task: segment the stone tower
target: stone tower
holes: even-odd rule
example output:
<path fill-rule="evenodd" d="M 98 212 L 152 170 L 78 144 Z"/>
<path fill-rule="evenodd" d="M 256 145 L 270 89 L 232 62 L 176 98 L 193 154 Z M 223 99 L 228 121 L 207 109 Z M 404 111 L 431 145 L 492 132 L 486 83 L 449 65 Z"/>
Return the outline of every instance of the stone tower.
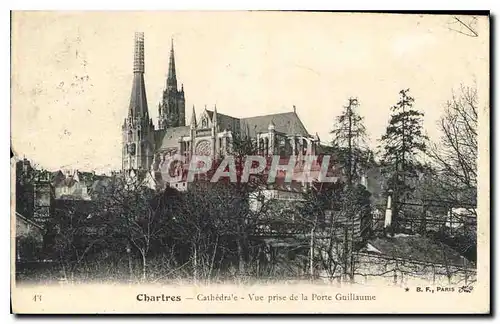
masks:
<path fill-rule="evenodd" d="M 135 35 L 134 61 L 133 68 L 133 81 L 130 101 L 128 115 L 125 119 L 122 128 L 122 168 L 124 171 L 137 170 L 148 170 L 152 163 L 154 150 L 154 127 L 152 119 L 149 117 L 144 79 L 145 64 L 144 59 L 144 33 L 138 31 Z"/>
<path fill-rule="evenodd" d="M 177 87 L 177 83 L 175 61 L 173 40 L 172 39 L 170 53 L 168 74 L 167 78 L 166 87 L 163 92 L 162 100 L 159 104 L 158 109 L 159 116 L 158 125 L 159 129 L 164 129 L 171 127 L 185 126 L 185 101 L 183 85 L 181 85 L 180 92 Z"/>

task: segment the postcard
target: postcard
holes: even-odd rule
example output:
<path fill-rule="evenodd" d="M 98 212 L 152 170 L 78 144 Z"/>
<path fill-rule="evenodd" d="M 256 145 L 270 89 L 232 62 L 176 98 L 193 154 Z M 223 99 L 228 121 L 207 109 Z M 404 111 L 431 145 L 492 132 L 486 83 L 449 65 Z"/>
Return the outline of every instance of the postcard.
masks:
<path fill-rule="evenodd" d="M 205 12 L 201 11 L 115 12 L 14 11 L 11 20 L 11 286 L 13 314 L 290 314 L 490 314 L 490 58 L 490 13 L 402 13 L 258 11 Z"/>

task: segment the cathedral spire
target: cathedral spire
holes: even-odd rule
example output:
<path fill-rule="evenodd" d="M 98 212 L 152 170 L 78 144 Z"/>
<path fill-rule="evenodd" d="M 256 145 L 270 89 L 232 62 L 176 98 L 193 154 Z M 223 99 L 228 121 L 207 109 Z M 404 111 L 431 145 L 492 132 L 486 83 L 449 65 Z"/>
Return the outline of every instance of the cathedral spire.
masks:
<path fill-rule="evenodd" d="M 148 170 L 153 162 L 154 138 L 154 129 L 152 121 L 149 117 L 148 111 L 144 78 L 145 67 L 144 60 L 144 33 L 140 32 L 136 32 L 134 42 L 133 78 L 128 117 L 124 121 L 122 128 L 122 170 L 126 171 L 135 170 Z M 142 176 L 138 172 L 136 176 Z"/>
<path fill-rule="evenodd" d="M 133 81 L 130 101 L 129 110 L 129 116 L 140 117 L 144 117 L 148 118 L 148 111 L 146 93 L 144 79 L 145 64 L 144 59 L 144 32 L 135 32 L 134 48 Z"/>
<path fill-rule="evenodd" d="M 193 105 L 191 120 L 191 128 L 193 128 L 193 129 L 197 127 L 196 117 L 195 106 Z"/>
<path fill-rule="evenodd" d="M 217 127 L 217 108 L 215 104 L 214 106 L 214 110 L 213 114 L 212 123 L 214 127 Z"/>
<path fill-rule="evenodd" d="M 160 103 L 158 123 L 159 129 L 165 129 L 168 127 L 177 127 L 186 125 L 185 104 L 185 99 L 183 86 L 182 84 L 180 92 L 177 87 L 177 83 L 175 61 L 173 38 L 171 41 L 171 46 L 168 71 L 167 74 L 166 88 L 164 89 L 162 99 Z"/>
<path fill-rule="evenodd" d="M 169 67 L 167 79 L 167 88 L 173 90 L 177 90 L 177 83 L 176 74 L 175 61 L 174 48 L 173 37 L 171 40 L 171 48 L 169 62 Z"/>

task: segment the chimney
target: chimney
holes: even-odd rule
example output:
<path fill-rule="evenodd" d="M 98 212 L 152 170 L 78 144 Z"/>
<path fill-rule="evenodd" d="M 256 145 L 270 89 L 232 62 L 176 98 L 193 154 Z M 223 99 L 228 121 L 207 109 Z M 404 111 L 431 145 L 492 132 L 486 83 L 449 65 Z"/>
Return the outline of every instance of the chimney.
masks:
<path fill-rule="evenodd" d="M 296 113 L 296 107 L 297 106 L 293 105 L 293 112 Z"/>

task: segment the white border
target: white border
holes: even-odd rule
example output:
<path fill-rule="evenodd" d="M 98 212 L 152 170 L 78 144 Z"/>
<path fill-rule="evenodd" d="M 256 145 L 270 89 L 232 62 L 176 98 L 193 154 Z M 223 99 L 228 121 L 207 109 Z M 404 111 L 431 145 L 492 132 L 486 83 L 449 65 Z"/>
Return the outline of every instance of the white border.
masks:
<path fill-rule="evenodd" d="M 21 1 L 17 0 L 14 4 L 4 0 L 1 7 L 11 5 L 10 8 L 3 8 L 0 22 L 1 28 L 2 47 L 1 56 L 1 99 L 3 104 L 0 109 L 0 129 L 2 133 L 0 150 L 4 157 L 0 168 L 2 183 L 1 207 L 4 212 L 1 218 L 4 240 L 1 247 L 2 281 L 2 323 L 9 323 L 18 319 L 11 315 L 5 316 L 10 313 L 10 268 L 9 260 L 10 244 L 7 240 L 10 236 L 10 165 L 5 157 L 10 144 L 10 112 L 10 10 L 425 10 L 491 10 L 493 14 L 498 12 L 499 1 L 488 0 L 462 1 L 446 1 L 426 0 L 398 2 L 386 0 L 370 1 L 371 0 L 336 2 L 313 0 L 301 1 L 292 0 L 284 1 L 260 0 L 242 1 L 232 1 L 214 0 L 210 1 L 192 0 L 169 1 L 166 5 L 164 1 L 151 1 L 147 0 L 133 1 L 118 1 L 112 4 L 99 0 L 88 0 L 81 2 L 56 0 L 46 1 Z M 192 322 L 200 320 L 218 322 L 222 318 L 184 318 L 183 321 Z M 261 323 L 269 322 L 273 319 L 251 318 L 249 319 Z M 344 321 L 340 316 L 332 318 L 321 318 L 321 320 Z M 500 233 L 498 219 L 493 233 Z M 153 319 L 158 322 L 166 320 L 171 322 L 175 318 Z M 103 318 L 91 318 L 94 323 L 103 322 Z M 383 321 L 387 318 L 369 318 L 370 321 Z M 78 321 L 77 317 L 63 319 L 69 322 Z M 52 322 L 53 318 L 44 318 L 37 321 Z M 437 319 L 424 318 L 427 323 L 437 321 Z M 492 30 L 494 37 L 494 42 L 498 43 L 497 34 Z M 121 322 L 125 318 L 115 318 L 112 320 Z M 35 319 L 31 318 L 22 320 L 29 323 Z M 472 323 L 481 319 L 469 318 Z M 363 321 L 359 317 L 352 322 Z M 410 323 L 417 320 L 404 319 Z M 499 251 L 496 245 L 492 250 Z M 498 151 L 493 147 L 492 153 Z M 249 320 L 240 317 L 239 320 Z M 230 322 L 234 318 L 227 318 Z M 498 200 L 499 196 L 492 198 Z M 133 321 L 141 321 L 134 318 Z"/>

